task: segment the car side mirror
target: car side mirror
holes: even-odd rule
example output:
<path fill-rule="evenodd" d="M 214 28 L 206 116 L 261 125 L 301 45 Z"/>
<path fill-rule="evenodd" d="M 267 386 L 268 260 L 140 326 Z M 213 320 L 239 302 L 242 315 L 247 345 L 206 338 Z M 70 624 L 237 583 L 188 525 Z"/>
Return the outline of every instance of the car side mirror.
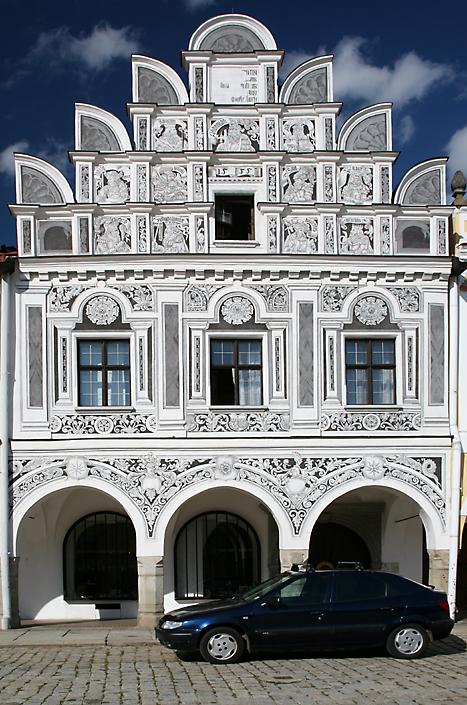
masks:
<path fill-rule="evenodd" d="M 279 595 L 271 595 L 273 596 L 269 596 L 263 604 L 263 606 L 270 608 L 275 608 L 279 607 L 281 603 L 281 599 Z"/>

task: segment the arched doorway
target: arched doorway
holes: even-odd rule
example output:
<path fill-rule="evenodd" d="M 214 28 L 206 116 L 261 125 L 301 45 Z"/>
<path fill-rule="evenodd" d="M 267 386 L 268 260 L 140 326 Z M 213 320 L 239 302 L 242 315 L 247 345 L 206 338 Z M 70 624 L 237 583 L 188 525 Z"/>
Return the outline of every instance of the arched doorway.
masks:
<path fill-rule="evenodd" d="M 81 518 L 72 525 L 66 534 L 63 546 L 64 594 L 65 600 L 91 602 L 105 600 L 119 601 L 124 600 L 137 600 L 138 586 L 136 556 L 136 539 L 134 527 L 128 517 L 115 512 L 102 511 L 93 513 Z"/>
<path fill-rule="evenodd" d="M 211 511 L 197 516 L 189 520 L 180 530 L 175 541 L 175 575 L 176 599 L 205 598 L 215 598 L 228 597 L 253 585 L 260 581 L 260 544 L 256 533 L 252 526 L 238 515 L 228 512 Z"/>
<path fill-rule="evenodd" d="M 341 524 L 334 522 L 328 522 L 317 525 L 311 536 L 309 547 L 309 562 L 315 569 L 326 568 L 335 568 L 339 562 L 358 562 L 365 568 L 371 568 L 371 556 L 368 546 L 357 532 Z"/>

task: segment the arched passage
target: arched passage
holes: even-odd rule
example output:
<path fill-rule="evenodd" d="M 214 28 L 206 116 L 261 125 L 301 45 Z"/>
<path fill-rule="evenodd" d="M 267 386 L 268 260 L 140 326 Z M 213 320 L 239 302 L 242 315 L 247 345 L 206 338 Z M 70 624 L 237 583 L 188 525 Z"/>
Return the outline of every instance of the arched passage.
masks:
<path fill-rule="evenodd" d="M 427 583 L 430 579 L 428 554 L 426 548 L 426 536 L 420 508 L 413 499 L 402 493 L 391 488 L 372 485 L 356 489 L 340 495 L 325 507 L 316 519 L 310 536 L 309 551 L 309 560 L 315 566 L 334 567 L 340 562 L 360 562 L 366 568 L 387 570 L 415 580 Z"/>
<path fill-rule="evenodd" d="M 49 493 L 28 508 L 19 525 L 16 537 L 16 553 L 18 560 L 18 597 L 20 618 L 44 620 L 96 619 L 115 616 L 137 617 L 138 603 L 134 588 L 137 584 L 136 543 L 133 524 L 121 504 L 109 494 L 93 488 L 75 486 Z M 131 552 L 122 585 L 112 585 L 111 564 L 117 562 L 121 551 L 115 542 L 121 542 L 126 533 L 126 546 Z M 64 559 L 68 559 L 68 587 L 65 582 L 66 570 Z M 74 556 L 70 545 L 74 544 Z"/>
<path fill-rule="evenodd" d="M 173 609 L 185 601 L 195 602 L 201 599 L 230 595 L 279 571 L 279 536 L 278 527 L 269 509 L 254 495 L 236 488 L 219 486 L 204 491 L 188 499 L 173 511 L 165 532 L 164 559 L 164 610 Z"/>

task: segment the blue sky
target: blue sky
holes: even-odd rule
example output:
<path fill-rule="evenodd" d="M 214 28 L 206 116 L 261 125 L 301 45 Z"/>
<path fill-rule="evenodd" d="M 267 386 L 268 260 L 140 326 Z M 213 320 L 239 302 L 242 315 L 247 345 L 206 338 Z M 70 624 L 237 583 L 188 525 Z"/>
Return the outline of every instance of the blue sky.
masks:
<path fill-rule="evenodd" d="M 232 11 L 252 15 L 267 25 L 286 54 L 284 75 L 298 63 L 310 57 L 329 52 L 335 53 L 335 100 L 344 102 L 344 117 L 365 105 L 386 100 L 394 101 L 393 126 L 394 149 L 403 151 L 395 167 L 395 184 L 412 164 L 433 156 L 450 155 L 450 175 L 455 167 L 467 170 L 467 47 L 458 30 L 460 20 L 455 8 L 432 2 L 394 0 L 390 3 L 296 0 L 284 2 L 261 0 L 141 0 L 135 2 L 119 0 L 0 0 L 2 19 L 0 27 L 0 89 L 2 109 L 0 113 L 0 243 L 15 244 L 14 220 L 4 205 L 15 201 L 11 153 L 15 150 L 41 155 L 63 170 L 73 184 L 73 175 L 66 154 L 74 145 L 74 102 L 92 103 L 114 113 L 128 125 L 124 103 L 131 100 L 130 53 L 143 53 L 171 64 L 185 80 L 179 57 L 196 27 L 211 16 Z"/>

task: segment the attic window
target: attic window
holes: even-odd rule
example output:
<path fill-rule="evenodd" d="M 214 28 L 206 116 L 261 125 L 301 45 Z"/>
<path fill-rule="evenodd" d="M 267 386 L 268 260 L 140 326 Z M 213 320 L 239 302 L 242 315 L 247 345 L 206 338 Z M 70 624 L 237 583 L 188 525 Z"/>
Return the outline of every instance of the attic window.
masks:
<path fill-rule="evenodd" d="M 215 198 L 215 236 L 216 240 L 254 240 L 254 195 L 217 195 Z"/>

